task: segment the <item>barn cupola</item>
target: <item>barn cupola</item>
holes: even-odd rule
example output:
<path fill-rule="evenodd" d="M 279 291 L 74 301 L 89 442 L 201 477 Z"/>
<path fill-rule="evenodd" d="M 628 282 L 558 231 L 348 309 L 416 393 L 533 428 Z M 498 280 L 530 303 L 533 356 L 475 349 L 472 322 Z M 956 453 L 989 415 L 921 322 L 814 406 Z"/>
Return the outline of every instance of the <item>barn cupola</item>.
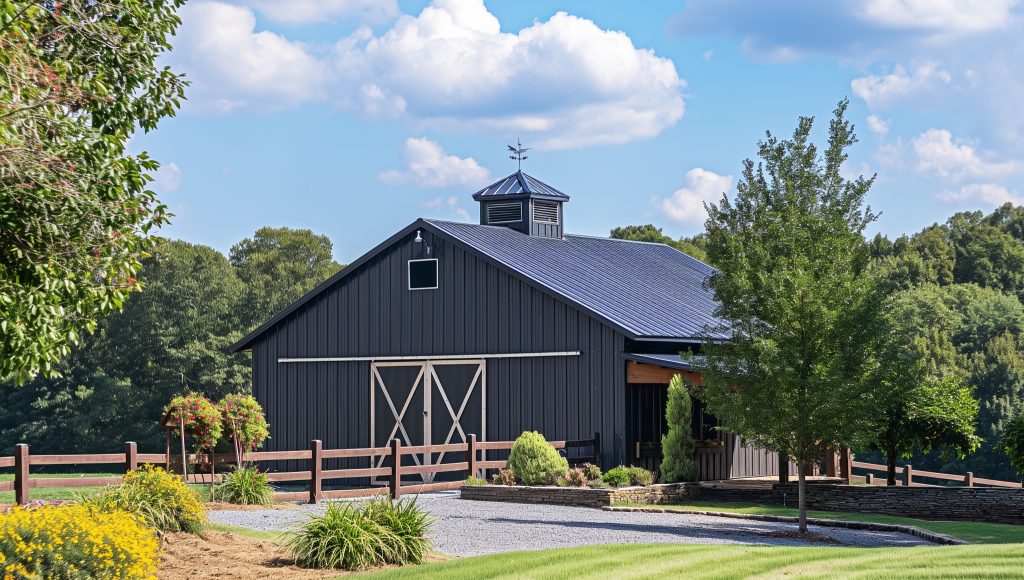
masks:
<path fill-rule="evenodd" d="M 569 196 L 520 170 L 513 174 L 488 186 L 474 194 L 473 198 L 480 203 L 480 223 L 484 225 L 494 225 L 508 227 L 532 236 L 555 238 L 563 238 L 563 204 L 569 200 Z"/>

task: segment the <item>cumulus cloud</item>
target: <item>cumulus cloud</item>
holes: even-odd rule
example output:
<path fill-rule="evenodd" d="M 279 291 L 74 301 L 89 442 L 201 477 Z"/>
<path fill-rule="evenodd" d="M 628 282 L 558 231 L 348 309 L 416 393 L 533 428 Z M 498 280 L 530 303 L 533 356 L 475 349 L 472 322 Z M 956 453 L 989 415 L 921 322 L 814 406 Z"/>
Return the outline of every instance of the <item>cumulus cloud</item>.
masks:
<path fill-rule="evenodd" d="M 489 178 L 489 171 L 471 157 L 463 158 L 446 154 L 440 145 L 426 138 L 410 138 L 405 141 L 402 157 L 406 167 L 400 170 L 394 169 L 380 172 L 378 176 L 381 181 L 390 185 L 412 183 L 424 187 L 475 186 L 484 184 Z"/>
<path fill-rule="evenodd" d="M 952 75 L 940 67 L 938 63 L 931 62 L 920 64 L 910 71 L 898 64 L 890 73 L 881 75 L 868 75 L 854 79 L 851 83 L 852 92 L 867 103 L 871 109 L 881 108 L 901 100 L 930 93 L 938 87 L 950 84 Z"/>
<path fill-rule="evenodd" d="M 866 120 L 869 128 L 874 133 L 883 136 L 889 132 L 890 127 L 889 122 L 873 114 L 867 116 Z"/>
<path fill-rule="evenodd" d="M 974 148 L 958 139 L 954 139 L 950 131 L 932 128 L 919 135 L 912 144 L 917 163 L 917 168 L 920 172 L 933 174 L 939 177 L 959 180 L 968 179 L 992 179 L 1005 176 L 1020 170 L 1020 164 L 1014 161 L 993 162 L 985 160 Z"/>
<path fill-rule="evenodd" d="M 223 112 L 244 108 L 269 109 L 291 106 L 324 97 L 327 68 L 301 44 L 269 31 L 256 31 L 256 19 L 251 9 L 219 2 L 201 1 L 186 5 L 180 12 L 183 20 L 172 57 L 193 83 L 189 92 L 191 101 L 201 108 Z"/>
<path fill-rule="evenodd" d="M 182 10 L 185 21 L 173 56 L 194 81 L 190 97 L 213 110 L 284 107 L 323 99 L 373 118 L 406 118 L 427 125 L 520 134 L 538 148 L 568 148 L 597 143 L 621 143 L 654 136 L 677 122 L 684 114 L 683 82 L 672 61 L 636 46 L 624 32 L 601 29 L 594 22 L 561 12 L 516 32 L 503 32 L 499 20 L 478 0 L 435 0 L 418 15 L 404 15 L 380 35 L 366 26 L 337 41 L 329 51 L 321 51 L 269 31 L 256 31 L 256 19 L 250 8 L 208 0 L 198 0 Z M 264 10 L 298 10 L 292 4 L 263 0 L 250 3 Z"/>
<path fill-rule="evenodd" d="M 937 198 L 944 202 L 967 205 L 979 202 L 991 206 L 998 206 L 1008 202 L 1018 205 L 1024 205 L 1024 198 L 1000 184 L 990 183 L 967 184 L 958 190 L 948 190 L 937 193 Z"/>
<path fill-rule="evenodd" d="M 940 34 L 964 34 L 985 32 L 1006 27 L 1011 17 L 1011 10 L 1018 4 L 1020 0 L 869 0 L 863 7 L 862 16 L 867 20 L 882 26 L 899 29 L 922 30 Z"/>
<path fill-rule="evenodd" d="M 386 21 L 398 15 L 399 11 L 396 0 L 234 0 L 238 4 L 247 5 L 254 8 L 269 20 L 290 24 L 308 24 L 356 17 L 366 21 L 379 22 Z"/>
<path fill-rule="evenodd" d="M 181 170 L 174 162 L 163 164 L 159 167 L 154 176 L 154 188 L 163 192 L 173 192 L 178 190 L 181 184 L 183 175 Z"/>
<path fill-rule="evenodd" d="M 656 135 L 679 120 L 683 113 L 682 82 L 672 61 L 636 47 L 625 33 L 601 29 L 591 21 L 560 12 L 515 33 L 502 31 L 498 19 L 478 0 L 435 0 L 417 16 L 403 15 L 392 28 L 378 36 L 364 29 L 337 44 L 337 70 L 344 86 L 352 86 L 363 93 L 368 85 L 385 100 L 400 102 L 405 113 L 430 123 L 450 124 L 532 134 L 537 147 L 558 148 L 597 143 L 624 142 Z"/>
<path fill-rule="evenodd" d="M 707 219 L 707 213 L 704 206 L 704 202 L 715 202 L 719 200 L 722 194 L 731 190 L 733 177 L 729 175 L 721 175 L 702 168 L 694 168 L 687 172 L 684 187 L 677 190 L 669 197 L 661 199 L 659 203 L 662 210 L 674 221 L 694 225 L 702 224 Z"/>
<path fill-rule="evenodd" d="M 469 212 L 459 205 L 460 198 L 456 196 L 450 196 L 446 198 L 442 197 L 438 197 L 424 203 L 423 208 L 434 211 L 444 211 L 449 217 L 453 217 L 460 220 L 466 221 L 470 219 Z"/>

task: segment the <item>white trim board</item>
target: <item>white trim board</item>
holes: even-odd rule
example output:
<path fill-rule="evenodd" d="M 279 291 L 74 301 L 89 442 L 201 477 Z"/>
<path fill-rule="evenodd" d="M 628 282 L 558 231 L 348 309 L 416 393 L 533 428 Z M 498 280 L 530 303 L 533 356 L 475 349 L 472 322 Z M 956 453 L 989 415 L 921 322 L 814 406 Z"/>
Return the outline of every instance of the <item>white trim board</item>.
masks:
<path fill-rule="evenodd" d="M 474 354 L 456 355 L 433 355 L 346 357 L 279 358 L 278 363 L 306 363 L 329 362 L 365 362 L 388 361 L 418 361 L 482 359 L 523 358 L 580 356 L 581 351 L 558 351 L 556 352 L 513 353 Z"/>

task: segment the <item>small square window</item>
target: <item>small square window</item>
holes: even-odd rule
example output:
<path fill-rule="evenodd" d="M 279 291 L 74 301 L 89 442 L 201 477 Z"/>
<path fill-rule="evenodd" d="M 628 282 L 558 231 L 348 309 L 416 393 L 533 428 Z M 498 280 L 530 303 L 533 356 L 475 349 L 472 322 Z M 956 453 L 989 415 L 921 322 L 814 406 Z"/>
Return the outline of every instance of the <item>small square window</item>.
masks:
<path fill-rule="evenodd" d="M 409 260 L 409 289 L 413 290 L 434 289 L 438 288 L 438 259 L 418 259 L 416 260 Z"/>

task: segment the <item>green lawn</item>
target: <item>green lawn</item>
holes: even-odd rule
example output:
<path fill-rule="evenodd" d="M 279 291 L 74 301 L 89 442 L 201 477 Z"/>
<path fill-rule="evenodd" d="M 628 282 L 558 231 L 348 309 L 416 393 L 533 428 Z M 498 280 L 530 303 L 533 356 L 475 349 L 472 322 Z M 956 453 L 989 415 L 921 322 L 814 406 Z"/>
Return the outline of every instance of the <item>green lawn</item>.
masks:
<path fill-rule="evenodd" d="M 103 488 L 96 486 L 85 486 L 83 487 L 59 488 L 30 488 L 30 496 L 31 500 L 72 500 L 97 494 Z M 32 473 L 31 478 L 70 478 L 93 477 L 106 477 L 122 475 L 118 473 L 55 474 L 40 474 Z M 14 492 L 10 491 L 0 492 L 0 504 L 9 504 L 14 502 Z M 205 501 L 209 495 L 209 485 L 188 485 L 196 490 Z M 0 474 L 0 482 L 14 480 L 13 474 Z"/>
<path fill-rule="evenodd" d="M 816 518 L 896 524 L 913 526 L 936 533 L 946 535 L 972 543 L 989 544 L 1014 543 L 1024 543 L 1024 526 L 964 521 L 933 521 L 876 514 L 846 513 L 809 510 L 807 516 Z M 738 502 L 693 501 L 685 504 L 652 506 L 633 504 L 637 507 L 657 507 L 686 509 L 702 511 L 717 511 L 738 513 L 789 516 L 797 516 L 797 509 L 778 506 Z"/>
<path fill-rule="evenodd" d="M 793 576 L 807 578 L 860 577 L 867 578 L 1003 578 L 1024 576 L 1024 545 L 1010 544 L 884 549 L 816 547 L 807 548 L 767 547 L 735 545 L 716 546 L 676 544 L 599 546 L 531 552 L 506 553 L 369 573 L 359 577 L 392 579 L 427 578 L 650 578 L 674 577 L 697 578 L 729 578 Z"/>

